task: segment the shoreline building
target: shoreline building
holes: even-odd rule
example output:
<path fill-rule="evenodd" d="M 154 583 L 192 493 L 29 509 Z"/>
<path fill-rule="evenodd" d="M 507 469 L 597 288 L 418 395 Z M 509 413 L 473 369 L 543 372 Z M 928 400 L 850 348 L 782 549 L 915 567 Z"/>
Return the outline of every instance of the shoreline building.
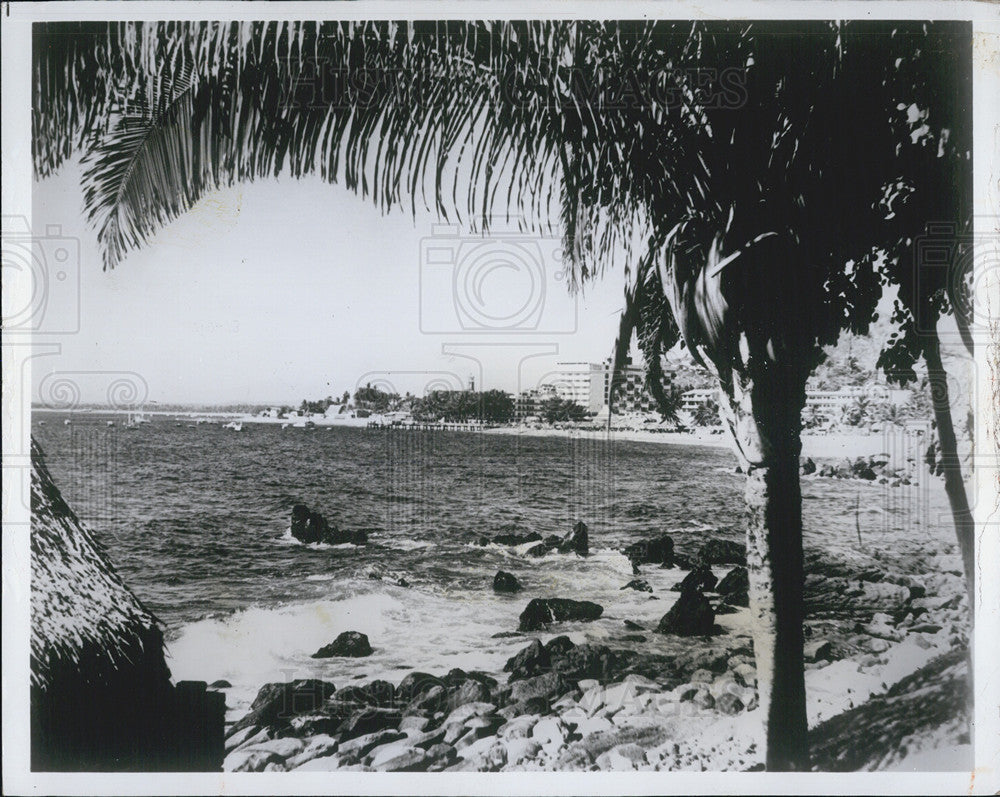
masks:
<path fill-rule="evenodd" d="M 546 375 L 541 379 L 537 388 L 521 392 L 516 399 L 516 417 L 521 418 L 536 414 L 543 403 L 553 397 L 571 401 L 583 407 L 592 415 L 607 411 L 607 397 L 611 382 L 612 357 L 600 363 L 582 362 L 559 362 L 557 370 Z M 623 368 L 615 399 L 615 414 L 634 412 L 640 413 L 656 411 L 656 402 L 646 387 L 646 369 L 642 366 L 633 364 L 632 359 L 628 358 Z"/>
<path fill-rule="evenodd" d="M 833 390 L 806 389 L 805 408 L 815 408 L 817 415 L 830 419 L 838 418 L 846 409 L 854 404 L 860 399 L 880 403 L 890 403 L 896 406 L 902 406 L 908 403 L 911 395 L 910 391 L 905 389 L 895 389 L 879 384 L 858 386 L 849 386 Z M 693 412 L 709 401 L 719 402 L 719 391 L 713 388 L 687 390 L 683 395 L 682 410 Z"/>

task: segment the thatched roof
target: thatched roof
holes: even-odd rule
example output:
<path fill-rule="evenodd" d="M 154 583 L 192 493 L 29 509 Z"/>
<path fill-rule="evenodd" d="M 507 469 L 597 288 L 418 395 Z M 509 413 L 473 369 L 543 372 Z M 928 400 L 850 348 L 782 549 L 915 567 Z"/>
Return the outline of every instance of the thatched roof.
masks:
<path fill-rule="evenodd" d="M 162 634 L 158 621 L 126 586 L 109 561 L 101 546 L 63 499 L 46 468 L 40 446 L 32 440 L 31 510 L 31 677 L 33 686 L 44 690 L 50 686 L 57 673 L 69 673 L 83 681 L 107 682 L 116 674 L 149 658 L 162 662 Z"/>

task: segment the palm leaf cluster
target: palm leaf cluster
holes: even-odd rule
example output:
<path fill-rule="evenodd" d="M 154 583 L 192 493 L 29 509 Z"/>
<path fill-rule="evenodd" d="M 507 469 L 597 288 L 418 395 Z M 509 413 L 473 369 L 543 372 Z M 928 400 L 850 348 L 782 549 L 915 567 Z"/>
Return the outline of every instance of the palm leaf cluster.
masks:
<path fill-rule="evenodd" d="M 619 366 L 635 331 L 650 368 L 650 388 L 660 385 L 660 355 L 681 337 L 694 356 L 721 376 L 755 363 L 812 365 L 844 327 L 864 333 L 878 301 L 880 281 L 901 284 L 900 319 L 915 315 L 908 294 L 931 293 L 935 311 L 946 309 L 949 277 L 930 291 L 906 281 L 915 243 L 928 219 L 955 217 L 970 138 L 959 122 L 964 109 L 958 78 L 965 27 L 943 23 L 493 22 L 306 22 L 38 25 L 35 34 L 34 153 L 37 173 L 47 175 L 80 148 L 86 152 L 86 205 L 111 267 L 215 187 L 282 174 L 315 174 L 371 198 L 382 209 L 423 205 L 486 228 L 497 207 L 529 230 L 560 228 L 576 285 L 610 267 L 624 268 L 630 279 L 615 358 Z"/>

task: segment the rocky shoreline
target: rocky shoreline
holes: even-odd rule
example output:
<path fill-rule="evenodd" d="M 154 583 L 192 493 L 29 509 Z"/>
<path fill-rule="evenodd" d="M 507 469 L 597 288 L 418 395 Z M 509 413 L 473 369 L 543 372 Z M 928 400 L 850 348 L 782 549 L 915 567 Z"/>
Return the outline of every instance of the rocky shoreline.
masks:
<path fill-rule="evenodd" d="M 436 674 L 412 672 L 396 684 L 383 680 L 345 685 L 311 678 L 263 685 L 247 714 L 227 729 L 225 771 L 351 771 L 756 770 L 762 768 L 754 665 L 741 545 L 725 540 L 711 540 L 694 556 L 677 555 L 662 537 L 623 550 L 638 575 L 641 568 L 681 568 L 689 571 L 667 604 L 659 626 L 652 628 L 627 620 L 614 646 L 595 640 L 574 643 L 564 631 L 601 614 L 598 604 L 539 596 L 527 601 L 520 625 L 526 644 L 505 664 L 503 676 L 458 669 Z M 967 607 L 958 557 L 948 545 L 939 553 L 911 549 L 911 545 L 895 559 L 875 553 L 867 557 L 875 566 L 811 555 L 807 570 L 807 685 L 810 725 L 818 733 L 830 719 L 859 707 L 932 661 L 967 645 Z M 674 655 L 643 653 L 619 645 L 631 637 L 645 641 L 652 634 L 687 637 L 691 642 Z M 647 580 L 639 577 L 621 588 L 653 592 Z M 721 614 L 732 614 L 723 628 L 713 621 Z M 506 544 L 526 546 L 536 541 L 511 539 Z M 567 556 L 583 555 L 566 544 Z"/>

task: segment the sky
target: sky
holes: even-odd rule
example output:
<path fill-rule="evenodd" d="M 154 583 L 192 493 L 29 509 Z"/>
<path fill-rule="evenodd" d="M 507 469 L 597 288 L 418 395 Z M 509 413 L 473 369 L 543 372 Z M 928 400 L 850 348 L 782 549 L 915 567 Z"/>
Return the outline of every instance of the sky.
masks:
<path fill-rule="evenodd" d="M 39 295 L 37 341 L 45 343 L 33 361 L 33 401 L 50 404 L 68 382 L 81 402 L 104 402 L 109 391 L 129 384 L 144 400 L 165 403 L 293 403 L 342 393 L 368 382 L 418 394 L 435 387 L 464 387 L 474 377 L 476 388 L 515 391 L 536 386 L 563 361 L 601 361 L 611 353 L 623 304 L 624 270 L 614 267 L 575 298 L 567 291 L 557 240 L 500 230 L 486 239 L 441 224 L 436 214 L 394 212 L 384 217 L 371 202 L 316 178 L 264 180 L 212 193 L 110 271 L 104 271 L 95 231 L 85 221 L 78 161 L 34 185 L 32 226 L 36 256 L 48 276 L 66 250 L 71 254 Z"/>

